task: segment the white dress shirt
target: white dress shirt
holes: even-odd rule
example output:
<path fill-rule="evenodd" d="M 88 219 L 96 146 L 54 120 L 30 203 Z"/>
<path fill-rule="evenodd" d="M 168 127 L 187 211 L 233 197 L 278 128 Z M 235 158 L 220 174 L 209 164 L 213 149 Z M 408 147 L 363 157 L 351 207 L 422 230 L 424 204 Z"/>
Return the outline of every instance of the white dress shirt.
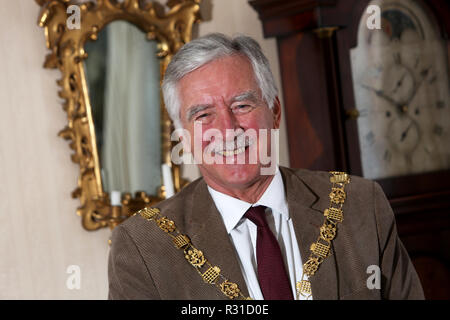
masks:
<path fill-rule="evenodd" d="M 243 217 L 247 210 L 252 206 L 266 206 L 266 218 L 271 229 L 279 243 L 282 254 L 284 258 L 284 263 L 289 277 L 294 298 L 297 299 L 304 299 L 304 296 L 297 296 L 296 291 L 296 284 L 301 278 L 303 267 L 297 240 L 289 213 L 282 177 L 278 167 L 277 171 L 270 184 L 259 200 L 254 204 L 248 203 L 217 191 L 207 186 L 217 208 L 223 219 L 227 231 L 238 255 L 241 269 L 251 298 L 258 300 L 264 300 L 259 284 L 257 274 L 256 248 L 257 226 L 247 218 Z"/>

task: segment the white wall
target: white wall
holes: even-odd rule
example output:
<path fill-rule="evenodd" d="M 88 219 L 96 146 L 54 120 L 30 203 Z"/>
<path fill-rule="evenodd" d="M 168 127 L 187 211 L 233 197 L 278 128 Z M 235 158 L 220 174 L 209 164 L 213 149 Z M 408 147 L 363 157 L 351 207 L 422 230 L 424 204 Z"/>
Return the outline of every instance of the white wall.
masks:
<path fill-rule="evenodd" d="M 104 299 L 107 295 L 107 264 L 109 229 L 92 232 L 85 231 L 81 226 L 80 218 L 74 214 L 80 201 L 69 196 L 76 185 L 79 170 L 78 166 L 70 161 L 71 152 L 66 141 L 56 136 L 66 123 L 66 114 L 62 109 L 56 82 L 60 77 L 59 71 L 43 69 L 42 65 L 46 54 L 44 31 L 36 25 L 39 8 L 34 1 L 21 1 L 0 0 L 0 153 L 0 299 Z M 204 9 L 212 16 L 212 20 L 202 23 L 197 31 L 200 35 L 210 32 L 223 32 L 229 34 L 240 32 L 254 36 L 261 44 L 271 63 L 276 79 L 279 83 L 278 57 L 274 40 L 263 40 L 260 21 L 245 0 L 215 0 L 205 2 Z M 66 286 L 67 277 L 66 270 L 69 265 L 78 265 L 81 269 L 81 290 L 68 290 Z M 288 164 L 286 143 L 281 143 L 280 157 L 282 164 Z M 191 168 L 185 171 L 185 176 L 195 178 L 199 174 Z M 285 141 L 284 125 L 281 131 L 281 142 Z"/>
<path fill-rule="evenodd" d="M 66 125 L 66 114 L 62 109 L 61 100 L 57 95 L 56 80 L 61 77 L 59 71 L 43 69 L 42 65 L 47 52 L 43 30 L 36 25 L 39 8 L 34 1 L 18 1 L 0 0 L 0 108 L 1 112 L 0 121 L 0 299 L 101 299 L 107 296 L 107 257 L 109 230 L 87 232 L 81 227 L 80 218 L 75 214 L 79 201 L 69 196 L 76 185 L 79 167 L 70 160 L 71 151 L 66 141 L 58 137 L 57 133 Z M 66 268 L 73 263 L 81 268 L 81 289 L 71 291 L 66 288 Z"/>

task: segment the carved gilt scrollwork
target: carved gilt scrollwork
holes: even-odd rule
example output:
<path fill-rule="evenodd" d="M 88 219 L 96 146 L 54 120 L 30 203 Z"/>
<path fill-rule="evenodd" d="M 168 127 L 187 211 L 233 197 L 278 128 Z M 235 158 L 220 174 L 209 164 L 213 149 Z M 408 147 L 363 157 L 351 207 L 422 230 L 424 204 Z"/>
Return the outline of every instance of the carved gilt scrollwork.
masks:
<path fill-rule="evenodd" d="M 180 0 L 168 2 L 169 10 L 165 13 L 161 5 L 155 2 L 136 0 L 98 0 L 94 2 L 75 3 L 69 0 L 35 0 L 41 7 L 38 19 L 38 25 L 44 28 L 46 45 L 50 52 L 45 58 L 44 67 L 51 69 L 60 69 L 62 77 L 57 82 L 60 88 L 58 94 L 63 100 L 63 108 L 67 114 L 67 126 L 59 132 L 59 136 L 70 141 L 69 145 L 73 152 L 71 160 L 79 165 L 80 171 L 77 188 L 73 191 L 72 196 L 80 199 L 81 205 L 76 212 L 82 219 L 82 226 L 89 231 L 108 226 L 112 228 L 138 210 L 166 198 L 163 185 L 157 195 L 150 195 L 140 192 L 133 197 L 129 194 L 122 195 L 120 212 L 115 212 L 110 205 L 109 195 L 105 193 L 102 184 L 98 152 L 96 143 L 94 126 L 83 65 L 82 61 L 88 57 L 84 49 L 85 41 L 95 41 L 100 31 L 109 23 L 116 20 L 125 20 L 135 25 L 145 32 L 148 40 L 157 40 L 161 79 L 172 56 L 182 45 L 191 40 L 193 24 L 200 21 L 199 6 L 201 0 Z M 175 191 L 179 191 L 186 182 L 181 179 L 179 167 L 171 164 L 170 157 L 171 142 L 170 137 L 172 125 L 161 100 L 162 163 L 167 163 L 172 169 Z M 73 4 L 77 4 L 80 10 L 80 29 L 69 29 L 66 24 L 68 17 L 67 8 Z"/>

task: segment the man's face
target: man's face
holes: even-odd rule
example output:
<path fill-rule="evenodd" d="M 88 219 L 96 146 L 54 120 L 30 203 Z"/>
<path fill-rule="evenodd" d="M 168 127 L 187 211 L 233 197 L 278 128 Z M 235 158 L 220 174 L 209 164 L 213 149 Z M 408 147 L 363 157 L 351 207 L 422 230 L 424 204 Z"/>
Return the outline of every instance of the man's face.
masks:
<path fill-rule="evenodd" d="M 267 106 L 262 97 L 261 91 L 256 82 L 251 64 L 247 58 L 239 55 L 234 55 L 218 59 L 207 64 L 183 77 L 179 82 L 178 90 L 181 104 L 180 115 L 182 126 L 190 133 L 191 151 L 195 150 L 194 145 L 201 146 L 202 154 L 208 153 L 221 158 L 220 162 L 206 163 L 199 153 L 193 152 L 201 172 L 206 181 L 210 186 L 225 190 L 244 189 L 262 178 L 261 172 L 260 141 L 267 140 L 266 150 L 269 157 L 271 152 L 270 135 L 270 129 L 278 129 L 280 120 L 280 106 L 277 98 L 272 110 Z M 226 146 L 225 142 L 236 141 L 235 133 L 239 131 L 257 132 L 256 140 L 244 145 Z M 212 153 L 210 148 L 217 145 L 217 136 L 223 137 L 223 150 L 214 149 Z M 261 140 L 260 129 L 267 129 L 266 139 Z M 215 132 L 220 134 L 209 137 L 204 133 Z M 242 160 L 245 154 L 245 162 L 237 161 L 238 157 Z M 198 135 L 199 127 L 204 134 Z M 256 161 L 250 161 L 252 157 L 256 156 Z M 193 134 L 196 129 L 197 134 Z"/>

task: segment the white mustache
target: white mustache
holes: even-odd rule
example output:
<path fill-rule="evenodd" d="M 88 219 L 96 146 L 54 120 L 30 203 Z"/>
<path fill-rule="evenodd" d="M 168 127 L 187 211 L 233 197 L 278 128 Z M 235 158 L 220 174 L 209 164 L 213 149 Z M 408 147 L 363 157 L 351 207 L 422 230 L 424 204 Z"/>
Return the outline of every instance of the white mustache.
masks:
<path fill-rule="evenodd" d="M 216 153 L 227 156 L 240 153 L 244 151 L 246 147 L 251 146 L 255 141 L 249 137 L 244 135 L 244 133 L 241 133 L 231 139 L 226 141 L 220 140 L 215 140 L 208 145 L 205 151 L 211 153 Z"/>

